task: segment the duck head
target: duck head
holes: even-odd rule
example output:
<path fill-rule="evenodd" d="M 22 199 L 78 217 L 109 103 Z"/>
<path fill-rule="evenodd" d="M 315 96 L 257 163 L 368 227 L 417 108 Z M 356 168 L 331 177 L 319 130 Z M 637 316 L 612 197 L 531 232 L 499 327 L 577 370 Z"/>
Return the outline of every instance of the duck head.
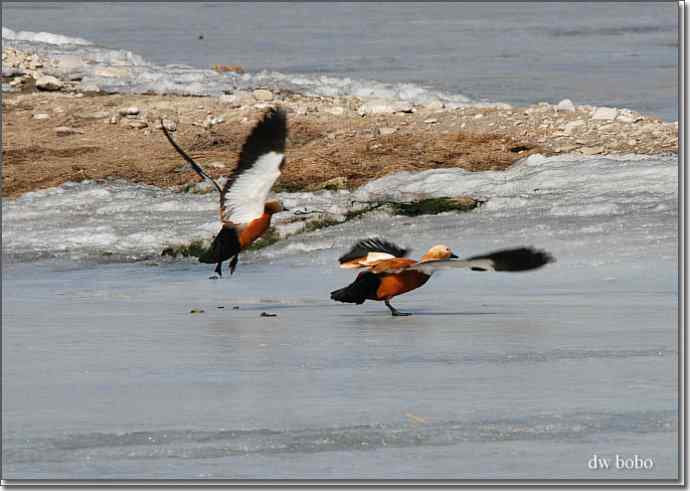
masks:
<path fill-rule="evenodd" d="M 265 203 L 264 212 L 270 215 L 284 211 L 289 211 L 283 205 L 281 201 L 277 200 L 270 200 Z"/>
<path fill-rule="evenodd" d="M 436 260 L 440 260 L 452 258 L 457 258 L 458 256 L 454 254 L 452 250 L 446 245 L 438 244 L 429 249 L 421 259 L 421 262 L 425 261 Z"/>

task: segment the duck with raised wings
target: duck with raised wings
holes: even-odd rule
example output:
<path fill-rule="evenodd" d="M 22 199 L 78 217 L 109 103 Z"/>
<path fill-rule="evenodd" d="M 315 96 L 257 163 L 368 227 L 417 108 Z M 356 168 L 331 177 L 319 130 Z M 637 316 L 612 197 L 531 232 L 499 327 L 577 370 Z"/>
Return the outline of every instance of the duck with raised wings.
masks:
<path fill-rule="evenodd" d="M 339 258 L 341 268 L 364 269 L 351 284 L 344 288 L 331 292 L 331 299 L 341 302 L 361 304 L 366 300 L 383 301 L 394 316 L 411 315 L 398 311 L 389 303 L 392 298 L 423 286 L 431 277 L 435 271 L 444 269 L 465 268 L 475 271 L 495 271 L 514 272 L 534 270 L 554 261 L 551 255 L 544 251 L 526 247 L 507 249 L 460 260 L 446 245 L 435 245 L 418 261 L 406 257 L 410 251 L 380 238 L 364 239 L 355 244 L 349 252 Z"/>
<path fill-rule="evenodd" d="M 285 165 L 285 146 L 287 135 L 287 119 L 284 110 L 270 108 L 248 136 L 242 147 L 237 166 L 222 188 L 211 176 L 177 145 L 161 121 L 162 130 L 171 144 L 200 177 L 211 180 L 220 194 L 220 217 L 222 228 L 213 241 L 210 249 L 200 256 L 199 261 L 203 263 L 216 264 L 215 272 L 222 277 L 221 267 L 224 260 L 230 260 L 229 269 L 231 274 L 235 271 L 239 253 L 248 247 L 263 234 L 270 226 L 272 215 L 285 210 L 279 200 L 268 200 L 269 193 Z"/>

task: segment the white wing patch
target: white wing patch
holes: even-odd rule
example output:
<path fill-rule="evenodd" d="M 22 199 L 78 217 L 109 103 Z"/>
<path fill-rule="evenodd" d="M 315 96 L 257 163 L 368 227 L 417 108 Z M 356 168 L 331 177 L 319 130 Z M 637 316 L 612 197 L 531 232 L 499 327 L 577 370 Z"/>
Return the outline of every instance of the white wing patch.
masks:
<path fill-rule="evenodd" d="M 409 267 L 408 269 L 413 269 L 428 274 L 432 274 L 435 270 L 449 269 L 464 268 L 475 269 L 483 271 L 495 271 L 494 262 L 490 259 L 461 260 L 455 259 L 446 259 L 442 260 L 435 260 L 422 262 Z"/>
<path fill-rule="evenodd" d="M 369 252 L 366 257 L 355 259 L 341 264 L 340 267 L 344 269 L 353 269 L 372 266 L 371 265 L 378 261 L 390 259 L 394 259 L 396 257 L 388 253 L 376 252 Z"/>
<path fill-rule="evenodd" d="M 239 176 L 224 196 L 225 202 L 225 212 L 222 219 L 239 225 L 246 224 L 263 215 L 265 203 L 271 188 L 281 173 L 279 167 L 284 157 L 283 153 L 270 152 L 259 157 L 254 165 Z"/>

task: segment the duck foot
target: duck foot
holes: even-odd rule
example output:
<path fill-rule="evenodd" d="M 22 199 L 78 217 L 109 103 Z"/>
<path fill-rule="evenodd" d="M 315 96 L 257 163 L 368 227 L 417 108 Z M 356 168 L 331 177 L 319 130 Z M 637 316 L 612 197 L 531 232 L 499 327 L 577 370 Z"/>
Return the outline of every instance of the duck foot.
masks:
<path fill-rule="evenodd" d="M 383 303 L 390 309 L 392 316 L 408 316 L 412 315 L 411 313 L 403 312 L 401 312 L 396 309 L 390 304 L 388 300 L 387 300 Z"/>

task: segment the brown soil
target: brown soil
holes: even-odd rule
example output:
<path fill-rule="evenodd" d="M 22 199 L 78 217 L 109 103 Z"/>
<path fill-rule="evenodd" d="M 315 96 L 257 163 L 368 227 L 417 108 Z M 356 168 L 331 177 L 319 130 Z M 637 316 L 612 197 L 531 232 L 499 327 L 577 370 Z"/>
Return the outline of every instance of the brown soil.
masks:
<path fill-rule="evenodd" d="M 233 107 L 216 98 L 200 98 L 169 96 L 119 95 L 74 97 L 66 94 L 6 94 L 3 99 L 3 192 L 5 197 L 14 197 L 25 192 L 85 179 L 123 178 L 131 181 L 166 187 L 188 184 L 200 180 L 192 171 L 178 171 L 183 162 L 155 126 L 160 116 L 177 122 L 176 140 L 213 176 L 227 175 L 233 167 L 243 140 L 263 111 L 253 106 Z M 286 170 L 277 185 L 284 190 L 299 189 L 337 177 L 347 177 L 349 186 L 356 186 L 392 172 L 435 168 L 458 167 L 473 171 L 508 168 L 515 160 L 536 152 L 547 154 L 560 151 L 557 146 L 562 137 L 548 138 L 557 130 L 541 128 L 539 115 L 492 109 L 474 109 L 434 112 L 422 109 L 412 114 L 359 115 L 347 107 L 349 102 L 294 96 L 281 102 L 289 111 L 289 134 Z M 113 124 L 98 111 L 116 115 L 119 109 L 137 105 L 142 111 L 134 120 L 149 122 L 146 129 L 133 129 L 129 125 L 133 120 L 124 118 Z M 345 113 L 337 116 L 323 110 L 299 111 L 292 109 L 305 101 L 328 108 L 338 103 L 346 107 Z M 675 151 L 678 143 L 664 133 L 663 140 L 650 146 L 652 152 Z M 222 115 L 225 121 L 208 130 L 200 124 L 208 114 Z M 57 137 L 55 128 L 61 126 L 76 128 L 83 133 Z M 379 128 L 397 128 L 392 135 L 380 136 Z M 50 119 L 33 119 L 33 114 L 47 113 Z M 630 151 L 636 148 L 623 146 L 606 151 Z M 600 144 L 595 135 L 583 143 Z M 514 124 L 519 118 L 527 123 Z"/>

